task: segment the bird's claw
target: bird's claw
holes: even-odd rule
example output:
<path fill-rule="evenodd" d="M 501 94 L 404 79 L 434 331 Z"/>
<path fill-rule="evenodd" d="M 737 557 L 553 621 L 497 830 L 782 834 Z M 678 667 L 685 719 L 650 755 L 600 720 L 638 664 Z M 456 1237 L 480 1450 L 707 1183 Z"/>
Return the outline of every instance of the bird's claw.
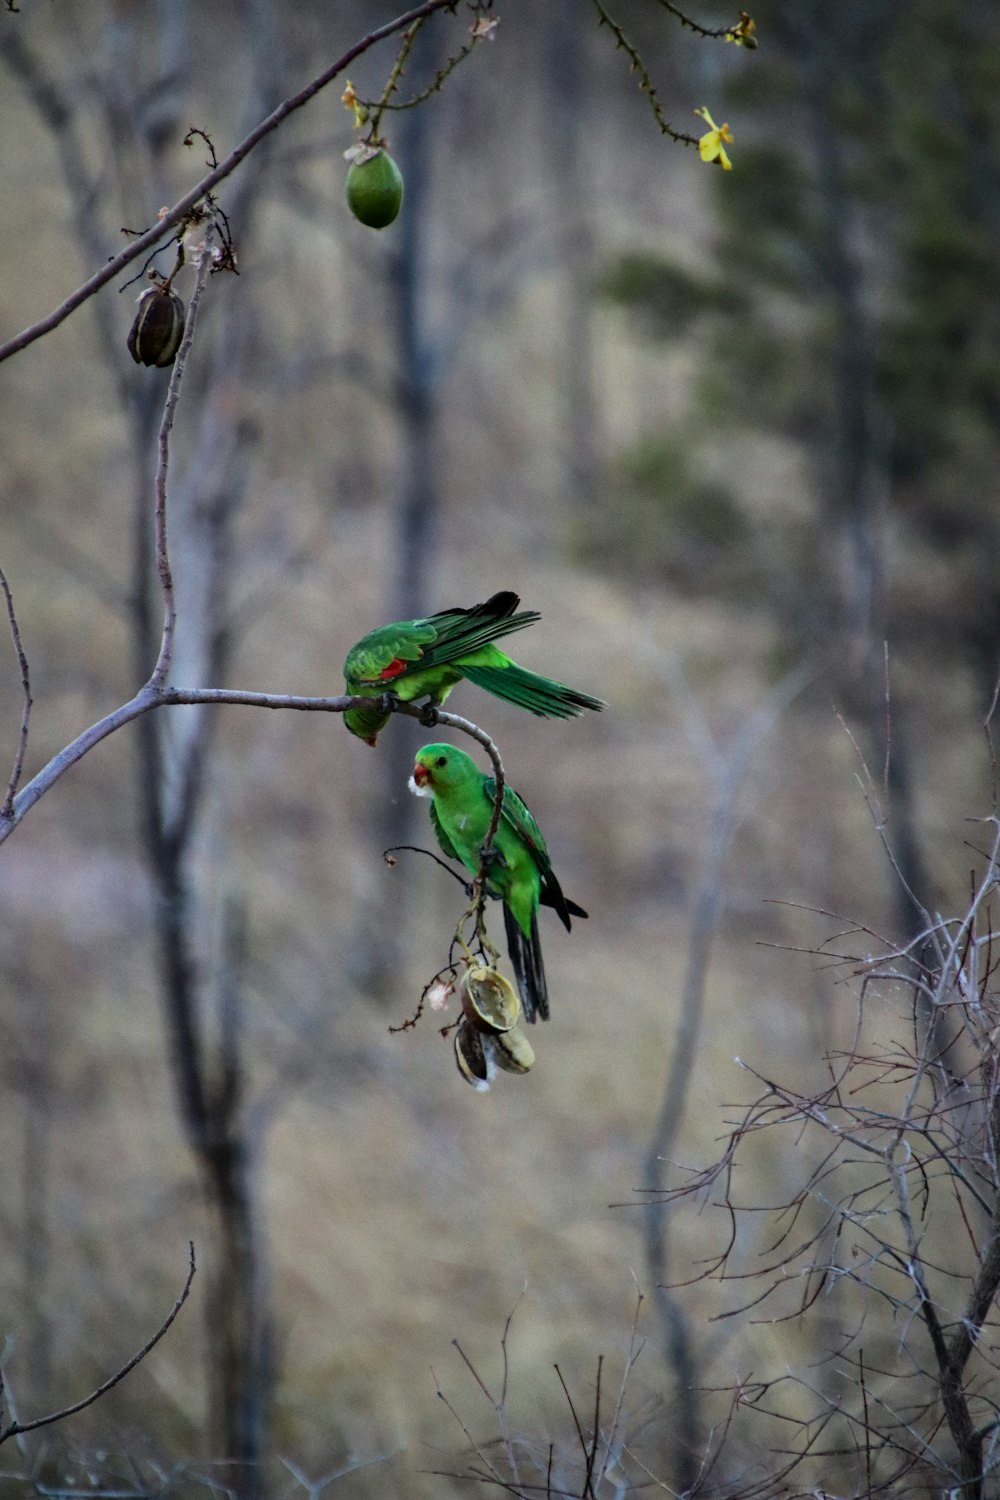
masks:
<path fill-rule="evenodd" d="M 480 847 L 478 852 L 481 866 L 488 868 L 494 864 L 501 858 L 500 852 L 494 844 L 485 844 Z"/>
<path fill-rule="evenodd" d="M 422 706 L 419 717 L 419 721 L 423 727 L 432 728 L 438 724 L 439 720 L 437 709 L 434 704 L 427 704 Z"/>

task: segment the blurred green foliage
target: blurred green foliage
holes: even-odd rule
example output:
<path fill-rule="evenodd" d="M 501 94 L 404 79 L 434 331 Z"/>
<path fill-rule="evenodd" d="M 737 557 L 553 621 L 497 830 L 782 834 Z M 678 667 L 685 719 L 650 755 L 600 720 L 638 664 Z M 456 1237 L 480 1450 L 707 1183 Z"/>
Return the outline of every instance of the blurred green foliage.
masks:
<path fill-rule="evenodd" d="M 750 69 L 740 69 L 724 111 L 735 129 L 734 170 L 712 180 L 718 222 L 713 261 L 693 273 L 648 254 L 622 256 L 601 280 L 604 294 L 630 306 L 642 331 L 667 340 L 696 336 L 702 355 L 690 409 L 620 458 L 621 506 L 631 525 L 621 551 L 624 566 L 658 569 L 665 582 L 679 583 L 678 561 L 698 549 L 714 563 L 682 569 L 684 585 L 727 597 L 735 586 L 732 568 L 717 565 L 726 545 L 741 549 L 756 526 L 758 504 L 743 485 L 740 445 L 765 437 L 796 445 L 823 541 L 805 557 L 794 527 L 775 530 L 768 547 L 743 560 L 773 599 L 779 573 L 805 594 L 837 595 L 835 535 L 862 526 L 890 550 L 886 629 L 898 650 L 930 637 L 975 666 L 986 693 L 1000 653 L 1000 570 L 983 563 L 1000 549 L 1000 518 L 994 479 L 1000 462 L 1000 137 L 1000 8 L 974 3 L 955 12 L 925 0 L 903 6 L 830 7 L 815 0 L 769 0 L 754 9 L 761 44 Z M 722 479 L 705 486 L 696 477 L 719 444 L 735 449 Z M 928 547 L 951 557 L 928 589 Z M 795 610 L 806 633 L 825 628 L 815 610 Z"/>

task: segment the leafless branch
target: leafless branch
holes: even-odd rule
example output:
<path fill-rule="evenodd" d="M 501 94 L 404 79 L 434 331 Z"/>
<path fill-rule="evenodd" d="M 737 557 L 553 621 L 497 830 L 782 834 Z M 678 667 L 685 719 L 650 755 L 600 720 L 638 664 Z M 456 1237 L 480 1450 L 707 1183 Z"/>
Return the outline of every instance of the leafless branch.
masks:
<path fill-rule="evenodd" d="M 152 710 L 172 706 L 198 704 L 233 705 L 291 711 L 337 713 L 368 703 L 369 699 L 344 695 L 317 697 L 263 693 L 235 689 L 155 687 L 150 681 L 131 699 L 91 725 L 53 757 L 15 797 L 10 812 L 0 808 L 0 844 L 10 835 L 30 810 L 66 772 L 105 738 Z M 473 722 L 441 709 L 435 709 L 435 722 L 467 734 L 485 747 L 502 776 L 502 763 L 496 746 L 488 734 Z M 415 704 L 391 699 L 391 711 L 426 722 L 426 709 Z"/>
<path fill-rule="evenodd" d="M 154 483 L 155 504 L 154 510 L 155 562 L 163 599 L 164 619 L 161 643 L 157 661 L 149 681 L 151 687 L 158 690 L 166 683 L 172 662 L 176 620 L 176 608 L 172 572 L 169 558 L 167 528 L 167 479 L 169 456 L 169 442 L 188 356 L 193 342 L 201 299 L 206 286 L 211 265 L 211 233 L 209 229 L 197 254 L 196 284 L 187 311 L 183 338 L 172 370 L 157 440 L 158 463 Z"/>
<path fill-rule="evenodd" d="M 110 1377 L 83 1399 L 48 1415 L 26 1422 L 13 1421 L 0 1431 L 0 1445 L 13 1437 L 61 1421 L 93 1404 L 128 1375 L 151 1351 L 167 1332 L 175 1320 L 188 1297 L 196 1269 L 194 1243 L 189 1242 L 189 1267 L 183 1288 L 173 1307 L 158 1329 L 144 1345 Z"/>
<path fill-rule="evenodd" d="M 14 797 L 22 773 L 27 747 L 32 702 L 28 661 L 23 647 L 8 580 L 0 569 L 0 587 L 3 591 L 12 638 L 20 669 L 23 698 L 22 714 L 17 748 L 5 798 L 0 813 L 0 823 L 12 817 Z"/>

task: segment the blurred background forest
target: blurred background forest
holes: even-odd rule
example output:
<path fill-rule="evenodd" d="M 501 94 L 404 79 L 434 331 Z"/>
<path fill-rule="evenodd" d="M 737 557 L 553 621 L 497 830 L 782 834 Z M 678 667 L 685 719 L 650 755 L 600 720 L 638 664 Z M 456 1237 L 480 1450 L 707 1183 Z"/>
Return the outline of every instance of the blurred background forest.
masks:
<path fill-rule="evenodd" d="M 379 235 L 352 220 L 342 197 L 352 122 L 337 81 L 268 138 L 216 192 L 237 244 L 240 274 L 209 283 L 173 436 L 169 499 L 180 616 L 175 682 L 302 694 L 339 693 L 346 649 L 374 625 L 515 589 L 544 619 L 511 648 L 518 661 L 607 700 L 604 714 L 542 722 L 463 684 L 448 705 L 488 729 L 545 832 L 565 891 L 591 913 L 570 935 L 543 919 L 553 1019 L 535 1030 L 536 1069 L 477 1096 L 459 1078 L 437 1017 L 393 1036 L 446 954 L 462 895 L 426 858 L 381 859 L 387 844 L 430 841 L 425 809 L 405 789 L 421 726 L 395 718 L 374 753 L 330 715 L 171 708 L 111 736 L 57 784 L 2 851 L 0 1269 L 8 1408 L 24 1419 L 80 1398 L 146 1339 L 178 1296 L 193 1239 L 200 1263 L 191 1298 L 162 1345 L 99 1405 L 0 1453 L 0 1489 L 292 1492 L 343 1468 L 329 1494 L 416 1497 L 468 1493 L 469 1442 L 434 1381 L 484 1443 L 499 1420 L 451 1341 L 498 1388 L 505 1320 L 510 1368 L 503 1420 L 541 1465 L 580 1456 L 555 1364 L 589 1413 L 599 1353 L 614 1391 L 627 1364 L 638 1289 L 646 1293 L 621 1422 L 630 1453 L 600 1494 L 626 1494 L 645 1469 L 685 1489 L 733 1384 L 817 1360 L 850 1312 L 831 1291 L 811 1324 L 712 1320 L 741 1298 L 696 1279 L 710 1250 L 710 1218 L 652 1207 L 672 1161 L 707 1161 L 754 1085 L 734 1058 L 812 1089 L 856 1025 L 854 971 L 808 955 L 846 917 L 904 945 L 931 913 L 961 908 L 992 793 L 987 721 L 1000 657 L 1000 157 L 1000 15 L 992 2 L 761 0 L 755 52 L 698 37 L 652 0 L 619 0 L 613 12 L 640 52 L 670 123 L 697 136 L 701 104 L 733 129 L 731 173 L 663 137 L 626 54 L 581 0 L 509 1 L 496 30 L 424 105 L 383 123 L 407 186 L 401 219 Z M 23 3 L 0 17 L 0 337 L 39 319 L 204 173 L 204 130 L 222 157 L 267 112 L 396 10 L 380 2 Z M 139 287 L 113 284 L 1 369 L 0 548 L 32 674 L 30 773 L 146 679 L 159 645 L 159 598 L 151 572 L 153 450 L 168 374 L 134 366 L 124 347 Z M 792 1137 L 746 1149 L 741 1200 L 773 1204 L 802 1149 Z M 420 32 L 402 93 L 423 84 L 469 34 L 462 7 Z M 739 1421 L 710 1483 L 769 1472 L 771 1439 Z M 17 658 L 10 648 L 0 678 L 4 754 L 13 759 L 22 705 Z M 348 70 L 359 96 L 378 97 L 397 50 L 389 40 Z M 912 1040 L 912 1004 L 890 984 L 878 1002 L 888 1033 Z M 737 17 L 707 0 L 697 17 L 711 28 Z"/>

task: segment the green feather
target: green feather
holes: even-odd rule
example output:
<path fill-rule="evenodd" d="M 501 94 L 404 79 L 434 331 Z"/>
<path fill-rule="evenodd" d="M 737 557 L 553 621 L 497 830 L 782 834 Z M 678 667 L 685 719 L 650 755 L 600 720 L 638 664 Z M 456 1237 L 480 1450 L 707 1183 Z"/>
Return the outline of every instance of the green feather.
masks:
<path fill-rule="evenodd" d="M 350 650 L 343 666 L 347 693 L 358 696 L 376 696 L 389 691 L 405 702 L 424 698 L 439 705 L 464 676 L 494 695 L 541 716 L 568 718 L 587 708 L 601 709 L 601 701 L 520 667 L 493 644 L 495 640 L 533 624 L 541 617 L 534 611 L 516 612 L 520 598 L 511 591 L 502 591 L 470 609 L 450 609 L 425 618 L 388 624 L 369 633 Z M 372 716 L 352 709 L 343 715 L 346 726 L 372 743 L 387 719 L 383 715 L 375 730 L 358 728 L 372 724 Z"/>
<path fill-rule="evenodd" d="M 547 845 L 535 818 L 517 792 L 505 784 L 500 820 L 493 841 L 496 856 L 487 868 L 487 893 L 503 902 L 509 952 L 528 1021 L 548 1014 L 548 1000 L 537 922 L 539 904 L 552 907 L 569 930 L 571 915 L 585 917 L 587 912 L 565 897 L 553 870 Z M 476 875 L 495 806 L 495 781 L 484 774 L 466 752 L 445 744 L 423 746 L 415 760 L 425 773 L 424 782 L 432 798 L 430 813 L 433 828 L 444 855 L 458 860 Z"/>

